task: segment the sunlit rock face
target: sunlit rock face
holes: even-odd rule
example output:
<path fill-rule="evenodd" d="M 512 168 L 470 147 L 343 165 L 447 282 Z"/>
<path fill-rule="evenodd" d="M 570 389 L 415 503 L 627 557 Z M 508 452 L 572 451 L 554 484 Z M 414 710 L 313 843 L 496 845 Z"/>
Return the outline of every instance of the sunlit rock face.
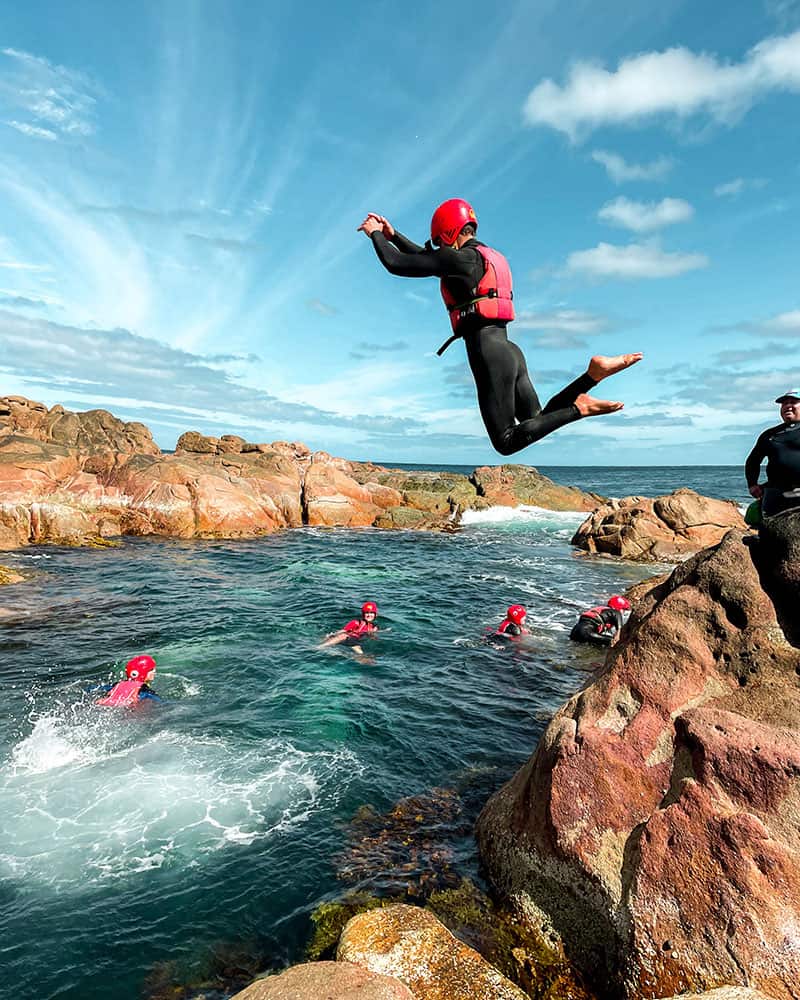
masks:
<path fill-rule="evenodd" d="M 800 511 L 765 543 L 731 530 L 717 546 L 698 552 L 666 578 L 639 587 L 632 616 L 600 675 L 556 713 L 531 760 L 487 804 L 477 824 L 481 852 L 494 882 L 509 898 L 524 921 L 557 930 L 569 954 L 604 997 L 664 997 L 734 985 L 751 987 L 780 1000 L 800 997 L 800 651 L 778 622 L 797 615 L 797 556 L 774 560 L 775 552 L 796 553 L 800 529 Z M 759 565 L 770 592 L 765 591 L 756 563 L 765 553 L 772 553 L 769 572 Z"/>
<path fill-rule="evenodd" d="M 189 430 L 179 437 L 174 454 L 162 454 L 144 424 L 123 422 L 104 410 L 73 413 L 16 396 L 0 397 L 0 550 L 35 544 L 93 544 L 120 535 L 157 535 L 182 538 L 250 538 L 301 525 L 328 527 L 373 527 L 397 529 L 453 530 L 463 509 L 490 505 L 480 490 L 491 470 L 476 470 L 477 480 L 456 474 L 391 470 L 369 463 L 350 462 L 296 442 L 250 443 L 236 435 L 208 436 Z M 595 501 L 590 495 L 558 486 L 529 468 L 503 477 L 502 503 L 534 503 L 555 509 L 586 509 Z"/>
<path fill-rule="evenodd" d="M 572 544 L 589 552 L 611 555 L 637 561 L 676 561 L 719 542 L 729 528 L 745 528 L 743 516 L 737 503 L 705 497 L 687 488 L 682 488 L 668 495 L 655 498 L 631 497 L 610 501 L 596 508 L 579 528 L 572 540 Z"/>

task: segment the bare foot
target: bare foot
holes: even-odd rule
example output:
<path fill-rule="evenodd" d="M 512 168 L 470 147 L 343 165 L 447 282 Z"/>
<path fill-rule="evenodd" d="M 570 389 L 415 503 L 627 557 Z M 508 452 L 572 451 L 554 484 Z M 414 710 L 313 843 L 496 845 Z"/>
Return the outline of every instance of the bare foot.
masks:
<path fill-rule="evenodd" d="M 623 408 L 624 403 L 601 400 L 596 399 L 586 394 L 579 394 L 575 400 L 575 404 L 582 416 L 589 416 L 607 414 L 617 412 Z"/>
<path fill-rule="evenodd" d="M 591 358 L 587 371 L 588 375 L 597 382 L 629 367 L 641 360 L 644 355 L 640 352 L 607 357 L 608 356 L 595 356 Z"/>

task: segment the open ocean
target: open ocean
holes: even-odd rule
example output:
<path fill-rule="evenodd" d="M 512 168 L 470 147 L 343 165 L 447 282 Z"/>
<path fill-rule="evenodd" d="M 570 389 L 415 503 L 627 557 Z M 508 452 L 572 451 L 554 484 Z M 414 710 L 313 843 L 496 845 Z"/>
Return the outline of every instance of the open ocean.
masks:
<path fill-rule="evenodd" d="M 4 564 L 36 573 L 29 583 L 0 590 L 0 680 L 5 708 L 0 716 L 0 996 L 5 1000 L 132 1000 L 151 995 L 156 984 L 178 986 L 202 980 L 224 963 L 262 969 L 302 960 L 314 907 L 353 888 L 385 889 L 391 877 L 341 878 L 349 821 L 364 803 L 383 813 L 404 796 L 451 788 L 463 803 L 465 823 L 453 825 L 450 842 L 455 872 L 477 877 L 477 857 L 469 828 L 479 805 L 529 757 L 551 713 L 587 680 L 598 653 L 570 645 L 566 636 L 578 612 L 660 570 L 578 555 L 568 543 L 584 514 L 498 509 L 467 516 L 458 534 L 299 529 L 252 542 L 199 542 L 129 539 L 116 549 L 37 548 L 1 556 Z M 711 496 L 748 501 L 741 467 L 541 468 L 558 481 L 610 496 L 661 494 L 685 485 Z M 87 688 L 119 677 L 126 659 L 142 651 L 155 655 L 160 669 L 153 685 L 164 700 L 130 711 L 99 710 Z M 377 600 L 382 633 L 367 645 L 370 662 L 360 663 L 349 651 L 314 649 L 323 636 L 355 616 L 365 599 Z M 483 641 L 484 629 L 498 625 L 510 603 L 526 604 L 533 635 L 527 645 L 498 650 Z"/>

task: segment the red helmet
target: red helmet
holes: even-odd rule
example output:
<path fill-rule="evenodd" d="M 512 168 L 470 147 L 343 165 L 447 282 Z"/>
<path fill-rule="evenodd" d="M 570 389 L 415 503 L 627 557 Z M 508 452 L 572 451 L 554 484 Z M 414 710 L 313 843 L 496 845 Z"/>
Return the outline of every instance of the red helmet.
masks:
<path fill-rule="evenodd" d="M 363 615 L 366 615 L 367 613 L 371 613 L 377 616 L 378 612 L 377 603 L 370 601 L 366 601 L 362 606 L 361 610 Z"/>
<path fill-rule="evenodd" d="M 156 662 L 150 655 L 140 655 L 130 660 L 126 665 L 125 669 L 128 679 L 133 680 L 144 681 L 150 672 L 156 669 Z"/>
<path fill-rule="evenodd" d="M 464 226 L 471 222 L 477 229 L 477 219 L 473 208 L 465 201 L 461 199 L 451 199 L 441 204 L 434 212 L 431 222 L 431 242 L 436 243 L 442 243 L 449 246 L 453 245 Z"/>
<path fill-rule="evenodd" d="M 521 625 L 526 616 L 526 610 L 524 606 L 516 604 L 509 607 L 507 611 L 507 619 L 511 621 L 518 626 Z"/>
<path fill-rule="evenodd" d="M 625 611 L 631 611 L 631 604 L 627 599 L 619 595 L 613 595 L 608 602 L 608 607 L 620 612 Z"/>

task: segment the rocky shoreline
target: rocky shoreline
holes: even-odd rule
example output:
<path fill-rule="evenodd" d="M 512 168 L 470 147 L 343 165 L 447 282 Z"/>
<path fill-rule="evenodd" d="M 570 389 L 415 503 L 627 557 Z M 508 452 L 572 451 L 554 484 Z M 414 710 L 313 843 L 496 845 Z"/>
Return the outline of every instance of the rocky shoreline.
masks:
<path fill-rule="evenodd" d="M 342 900 L 327 927 L 327 945 L 314 956 L 325 959 L 258 979 L 238 995 L 243 1000 L 298 1000 L 328 996 L 348 1000 L 518 1000 L 639 1000 L 680 996 L 721 1000 L 800 1000 L 800 618 L 800 510 L 771 519 L 758 537 L 746 533 L 738 506 L 683 490 L 652 500 L 634 497 L 613 501 L 554 483 L 527 466 L 483 467 L 470 474 L 410 472 L 343 460 L 290 443 L 253 444 L 231 434 L 215 439 L 190 431 L 180 437 L 174 453 L 162 453 L 143 424 L 122 422 L 104 410 L 78 414 L 18 397 L 1 397 L 0 402 L 0 551 L 36 544 L 100 545 L 125 535 L 189 538 L 251 538 L 298 526 L 455 530 L 462 510 L 525 504 L 589 514 L 572 543 L 586 552 L 626 559 L 681 562 L 673 571 L 632 588 L 633 615 L 599 673 L 557 712 L 528 763 L 484 805 L 476 828 L 481 855 L 497 899 L 461 884 L 430 895 L 425 908 L 394 900 Z M 426 807 L 418 798 L 391 819 L 418 825 Z M 475 928 L 481 921 L 492 929 L 488 945 Z M 371 852 L 379 836 L 364 816 Z M 0 583 L 16 583 L 18 574 L 0 572 Z M 410 826 L 403 842 L 418 844 Z M 346 862 L 358 869 L 357 851 Z"/>

